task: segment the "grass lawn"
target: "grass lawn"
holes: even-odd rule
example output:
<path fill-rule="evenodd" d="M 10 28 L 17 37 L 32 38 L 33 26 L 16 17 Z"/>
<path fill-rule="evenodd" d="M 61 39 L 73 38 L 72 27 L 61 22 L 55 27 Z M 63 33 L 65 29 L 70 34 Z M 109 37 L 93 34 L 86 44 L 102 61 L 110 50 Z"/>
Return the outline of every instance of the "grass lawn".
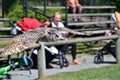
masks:
<path fill-rule="evenodd" d="M 10 41 L 0 41 L 0 48 L 3 47 L 4 47 L 8 45 Z"/>
<path fill-rule="evenodd" d="M 120 80 L 120 65 L 112 65 L 114 66 L 109 66 L 105 67 L 97 68 L 90 69 L 82 70 L 74 72 L 67 72 L 54 75 L 46 77 L 45 80 Z"/>

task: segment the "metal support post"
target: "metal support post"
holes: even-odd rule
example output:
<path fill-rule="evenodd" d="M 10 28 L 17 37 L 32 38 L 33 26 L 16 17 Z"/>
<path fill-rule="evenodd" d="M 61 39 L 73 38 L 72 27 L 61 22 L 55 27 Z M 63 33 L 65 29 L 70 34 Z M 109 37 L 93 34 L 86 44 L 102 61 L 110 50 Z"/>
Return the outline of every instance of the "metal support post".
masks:
<path fill-rule="evenodd" d="M 67 0 L 66 1 L 66 27 L 68 27 L 68 7 Z"/>
<path fill-rule="evenodd" d="M 4 2 L 6 1 L 2 0 L 2 18 L 4 18 L 5 7 Z"/>
<path fill-rule="evenodd" d="M 28 0 L 23 0 L 23 8 L 24 12 L 23 10 L 24 16 L 24 17 L 28 17 Z"/>
<path fill-rule="evenodd" d="M 46 4 L 47 6 L 46 2 L 48 1 L 44 0 L 44 15 L 46 15 Z"/>

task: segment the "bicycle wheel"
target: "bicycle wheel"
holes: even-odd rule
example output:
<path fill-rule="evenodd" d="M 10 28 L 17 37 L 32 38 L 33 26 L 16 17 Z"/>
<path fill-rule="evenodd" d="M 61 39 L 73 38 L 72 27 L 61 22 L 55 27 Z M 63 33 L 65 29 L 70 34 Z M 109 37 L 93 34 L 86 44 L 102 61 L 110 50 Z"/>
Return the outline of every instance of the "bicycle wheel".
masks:
<path fill-rule="evenodd" d="M 26 56 L 25 55 L 25 59 L 22 58 L 20 61 L 20 68 L 23 69 L 28 69 L 32 68 L 33 64 L 33 60 L 30 58 Z M 25 60 L 26 58 L 26 62 Z"/>

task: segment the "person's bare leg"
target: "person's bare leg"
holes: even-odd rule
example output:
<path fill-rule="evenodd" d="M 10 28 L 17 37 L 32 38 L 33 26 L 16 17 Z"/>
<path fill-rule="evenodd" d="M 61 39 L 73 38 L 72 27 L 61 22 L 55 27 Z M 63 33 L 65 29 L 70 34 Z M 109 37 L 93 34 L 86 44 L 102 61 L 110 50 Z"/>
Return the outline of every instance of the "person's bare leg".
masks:
<path fill-rule="evenodd" d="M 80 14 L 82 11 L 82 7 L 78 0 L 75 0 L 75 4 L 76 4 L 78 10 L 78 14 Z M 81 21 L 81 16 L 78 16 L 78 21 Z"/>
<path fill-rule="evenodd" d="M 75 2 L 75 4 L 79 4 L 79 1 L 78 0 L 74 0 Z"/>
<path fill-rule="evenodd" d="M 72 19 L 73 19 L 74 22 L 75 20 L 76 16 L 75 18 L 76 10 L 76 5 L 72 4 L 69 5 L 72 10 L 73 15 Z"/>
<path fill-rule="evenodd" d="M 77 6 L 78 12 L 78 14 L 81 14 L 82 12 L 82 7 L 79 3 Z M 82 21 L 81 18 L 81 16 L 78 16 L 78 21 Z"/>
<path fill-rule="evenodd" d="M 82 13 L 82 6 L 78 4 L 77 6 L 78 8 L 78 13 Z"/>
<path fill-rule="evenodd" d="M 75 44 L 71 44 L 68 46 L 71 46 L 72 60 L 73 64 L 81 64 L 81 62 L 79 62 L 76 58 L 76 56 L 77 52 L 76 54 L 77 45 Z"/>
<path fill-rule="evenodd" d="M 76 11 L 76 6 L 74 4 L 72 9 L 73 17 L 73 21 L 77 21 L 74 19 L 76 19 L 76 15 L 75 17 Z"/>

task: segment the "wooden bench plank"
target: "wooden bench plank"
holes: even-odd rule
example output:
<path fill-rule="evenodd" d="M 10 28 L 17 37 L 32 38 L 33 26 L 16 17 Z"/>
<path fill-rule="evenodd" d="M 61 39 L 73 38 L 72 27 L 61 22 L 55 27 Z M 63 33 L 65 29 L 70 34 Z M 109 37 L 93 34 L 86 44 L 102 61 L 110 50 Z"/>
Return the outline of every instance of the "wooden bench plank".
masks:
<path fill-rule="evenodd" d="M 8 28 L 0 27 L 0 31 L 10 31 L 11 29 L 11 27 Z"/>
<path fill-rule="evenodd" d="M 10 34 L 8 35 L 4 35 L 0 36 L 0 41 L 7 41 L 11 40 L 14 36 Z"/>
<path fill-rule="evenodd" d="M 110 29 L 106 29 L 104 30 L 96 30 L 86 31 L 82 31 L 82 32 L 86 33 L 99 34 L 103 34 Z M 81 30 L 77 29 L 72 29 L 75 31 L 80 31 L 81 32 Z"/>
<path fill-rule="evenodd" d="M 114 13 L 82 13 L 80 14 L 68 14 L 69 18 L 71 16 L 94 16 L 92 17 L 97 16 L 110 16 Z M 67 16 L 64 14 L 62 14 L 62 16 Z"/>
<path fill-rule="evenodd" d="M 72 22 L 69 22 L 68 25 L 70 26 L 74 26 L 74 25 L 78 26 L 85 25 L 98 24 L 102 24 L 115 23 L 112 19 L 111 21 L 100 21 L 96 22 L 98 21 L 94 22 L 74 22 L 76 23 Z M 0 28 L 0 31 L 10 31 L 11 29 L 11 27 L 7 28 Z"/>
<path fill-rule="evenodd" d="M 86 25 L 99 24 L 105 24 L 112 23 L 116 23 L 112 20 L 110 21 L 101 21 L 89 22 L 81 22 L 71 23 L 73 22 L 69 23 L 68 22 L 68 26 L 72 26 L 76 25 L 77 26 Z"/>
<path fill-rule="evenodd" d="M 93 34 L 102 34 L 106 32 L 107 31 L 108 31 L 108 29 L 106 30 L 101 30 L 89 31 L 85 31 Z"/>
<path fill-rule="evenodd" d="M 117 7 L 115 6 L 83 6 L 83 9 L 115 9 Z"/>
<path fill-rule="evenodd" d="M 117 7 L 115 6 L 82 6 L 83 9 L 115 9 Z M 61 9 L 65 9 L 67 7 L 63 6 L 46 6 L 47 9 L 59 9 L 57 8 Z M 41 9 L 45 7 L 43 6 L 33 6 L 31 7 Z M 69 8 L 69 7 L 68 6 L 68 8 Z"/>
<path fill-rule="evenodd" d="M 78 28 L 76 29 L 71 29 L 73 30 L 82 32 L 80 31 L 93 31 L 93 28 L 86 28 L 88 29 L 82 28 Z M 95 27 L 94 30 L 95 31 L 101 30 L 101 27 Z M 69 27 L 70 29 L 72 28 L 70 27 Z"/>
<path fill-rule="evenodd" d="M 103 16 L 107 16 L 105 17 L 110 16 L 115 13 L 87 13 L 75 14 L 71 14 L 73 13 L 69 14 L 68 12 L 67 16 L 68 14 L 68 17 L 75 16 L 81 16 L 86 17 L 90 17 Z M 61 14 L 63 17 L 67 15 L 65 14 Z M 52 14 L 50 14 L 48 15 L 52 17 Z"/>
<path fill-rule="evenodd" d="M 10 21 L 10 19 L 6 18 L 0 18 L 0 21 Z"/>
<path fill-rule="evenodd" d="M 102 47 L 97 47 L 95 48 L 90 48 L 90 50 L 96 51 L 97 50 L 98 51 L 104 48 Z"/>
<path fill-rule="evenodd" d="M 9 37 L 7 38 L 0 38 L 0 41 L 8 41 L 12 40 L 12 37 L 7 36 Z"/>

